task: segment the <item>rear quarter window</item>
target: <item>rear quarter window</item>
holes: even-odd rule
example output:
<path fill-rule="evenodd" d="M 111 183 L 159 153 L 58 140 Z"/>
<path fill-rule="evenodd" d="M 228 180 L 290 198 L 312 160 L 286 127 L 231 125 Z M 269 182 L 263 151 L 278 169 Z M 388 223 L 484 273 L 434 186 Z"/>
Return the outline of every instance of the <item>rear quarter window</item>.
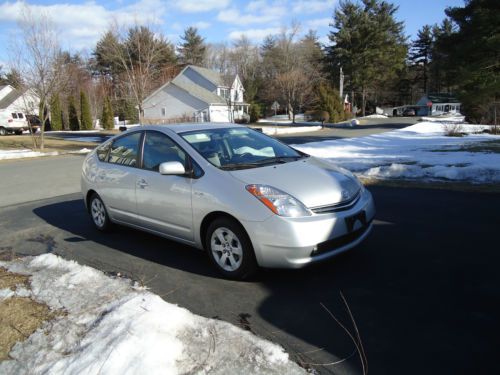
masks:
<path fill-rule="evenodd" d="M 107 155 L 108 155 L 111 144 L 111 142 L 107 142 L 107 143 L 100 146 L 96 149 L 96 154 L 98 158 L 101 162 L 103 162 L 107 161 Z"/>

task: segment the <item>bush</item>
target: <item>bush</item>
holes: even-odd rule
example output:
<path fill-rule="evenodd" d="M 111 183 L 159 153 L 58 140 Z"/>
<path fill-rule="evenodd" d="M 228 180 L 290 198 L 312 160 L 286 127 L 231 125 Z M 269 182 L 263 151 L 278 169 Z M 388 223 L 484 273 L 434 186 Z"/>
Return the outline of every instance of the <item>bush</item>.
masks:
<path fill-rule="evenodd" d="M 305 113 L 305 117 L 306 121 L 311 121 L 320 122 L 323 124 L 329 121 L 330 117 L 329 113 L 327 111 L 317 110 L 315 111 L 308 111 Z"/>
<path fill-rule="evenodd" d="M 59 97 L 59 96 L 56 92 L 51 98 L 50 106 L 51 120 L 51 126 L 52 130 L 62 130 L 63 128 L 63 114 Z"/>
<path fill-rule="evenodd" d="M 103 104 L 103 107 L 101 119 L 101 127 L 104 129 L 109 130 L 114 129 L 114 126 L 113 111 L 109 97 L 105 97 Z"/>
<path fill-rule="evenodd" d="M 249 110 L 250 119 L 249 119 L 251 123 L 257 122 L 261 117 L 261 106 L 257 103 L 251 103 Z"/>
<path fill-rule="evenodd" d="M 322 84 L 317 88 L 318 101 L 315 107 L 315 111 L 323 111 L 328 112 L 329 117 L 328 121 L 335 123 L 345 120 L 346 116 L 343 108 L 343 104 L 340 98 L 337 90 L 328 85 Z"/>
<path fill-rule="evenodd" d="M 461 124 L 445 124 L 443 125 L 444 131 L 446 136 L 455 137 L 461 137 L 465 135 L 464 131 L 463 133 L 463 128 Z"/>
<path fill-rule="evenodd" d="M 80 101 L 81 119 L 80 123 L 81 125 L 81 129 L 84 130 L 90 130 L 93 128 L 91 111 L 90 106 L 88 99 L 86 95 L 82 90 L 80 93 Z"/>
<path fill-rule="evenodd" d="M 69 100 L 68 109 L 69 124 L 70 130 L 71 130 L 75 131 L 80 130 L 80 126 L 77 109 L 75 100 L 73 96 L 70 96 Z"/>

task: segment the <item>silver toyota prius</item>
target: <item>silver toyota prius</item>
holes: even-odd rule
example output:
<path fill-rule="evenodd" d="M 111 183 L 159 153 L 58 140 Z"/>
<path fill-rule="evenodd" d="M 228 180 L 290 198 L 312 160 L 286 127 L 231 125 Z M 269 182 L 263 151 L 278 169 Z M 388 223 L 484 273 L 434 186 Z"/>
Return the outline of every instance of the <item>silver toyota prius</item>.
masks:
<path fill-rule="evenodd" d="M 240 279 L 250 276 L 259 266 L 275 268 L 297 268 L 332 257 L 359 244 L 370 232 L 375 212 L 372 196 L 350 172 L 331 163 L 305 154 L 248 127 L 231 124 L 197 123 L 167 126 L 145 126 L 135 128 L 110 139 L 88 154 L 83 165 L 81 187 L 85 203 L 94 224 L 98 230 L 105 231 L 114 223 L 130 226 L 206 250 L 211 260 L 221 273 L 230 278 Z"/>

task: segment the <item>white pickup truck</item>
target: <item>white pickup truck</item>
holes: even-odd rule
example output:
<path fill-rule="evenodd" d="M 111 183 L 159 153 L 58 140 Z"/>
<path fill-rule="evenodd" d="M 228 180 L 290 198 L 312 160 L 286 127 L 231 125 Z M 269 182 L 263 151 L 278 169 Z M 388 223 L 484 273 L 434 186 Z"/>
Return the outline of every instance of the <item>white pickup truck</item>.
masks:
<path fill-rule="evenodd" d="M 0 111 L 0 136 L 6 135 L 10 133 L 14 133 L 18 135 L 22 134 L 23 130 L 29 130 L 29 126 L 28 121 L 24 113 L 20 112 Z"/>

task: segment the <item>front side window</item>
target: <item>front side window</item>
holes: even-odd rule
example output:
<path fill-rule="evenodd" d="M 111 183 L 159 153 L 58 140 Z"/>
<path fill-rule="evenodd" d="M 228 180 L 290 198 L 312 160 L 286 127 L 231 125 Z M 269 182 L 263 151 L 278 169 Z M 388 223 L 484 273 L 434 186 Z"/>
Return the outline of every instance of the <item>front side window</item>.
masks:
<path fill-rule="evenodd" d="M 195 131 L 183 133 L 180 135 L 209 162 L 220 169 L 229 170 L 253 168 L 274 164 L 279 164 L 297 160 L 307 156 L 280 142 L 261 133 L 245 128 L 225 128 L 221 129 L 212 129 Z"/>
<path fill-rule="evenodd" d="M 18 117 L 16 113 L 11 113 L 12 117 L 15 119 L 19 118 Z"/>
<path fill-rule="evenodd" d="M 106 161 L 108 155 L 109 149 L 110 151 L 111 142 L 108 142 L 103 145 L 99 146 L 96 150 L 96 154 L 99 160 L 103 162 Z"/>
<path fill-rule="evenodd" d="M 17 114 L 19 119 L 23 119 L 24 117 L 22 113 L 19 113 Z"/>
<path fill-rule="evenodd" d="M 139 143 L 141 136 L 141 132 L 136 132 L 129 135 L 124 136 L 117 139 L 113 142 L 109 154 L 108 162 L 116 164 L 124 165 L 134 167 L 137 165 L 138 158 L 139 152 Z"/>
<path fill-rule="evenodd" d="M 186 153 L 166 135 L 159 132 L 147 132 L 144 144 L 143 159 L 143 168 L 148 170 L 159 171 L 159 167 L 161 163 L 166 162 L 177 161 L 186 166 Z"/>

